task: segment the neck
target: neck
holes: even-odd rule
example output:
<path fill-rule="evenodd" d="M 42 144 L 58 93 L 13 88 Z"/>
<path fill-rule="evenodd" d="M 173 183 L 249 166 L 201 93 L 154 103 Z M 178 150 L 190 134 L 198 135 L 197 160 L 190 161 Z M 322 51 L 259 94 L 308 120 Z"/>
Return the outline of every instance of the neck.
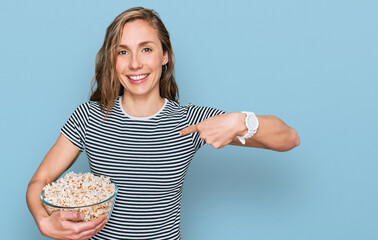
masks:
<path fill-rule="evenodd" d="M 165 102 L 165 100 L 159 96 L 148 96 L 150 97 L 143 96 L 139 96 L 131 95 L 126 92 L 124 92 L 122 99 L 122 106 L 126 113 L 130 115 L 130 116 L 139 117 L 146 117 L 151 116 L 157 113 L 163 106 Z"/>

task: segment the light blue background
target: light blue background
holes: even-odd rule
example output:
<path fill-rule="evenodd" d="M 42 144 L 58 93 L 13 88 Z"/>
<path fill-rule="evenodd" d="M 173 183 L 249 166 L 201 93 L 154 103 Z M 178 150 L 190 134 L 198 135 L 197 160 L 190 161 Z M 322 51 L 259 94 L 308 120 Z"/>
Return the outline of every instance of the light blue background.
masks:
<path fill-rule="evenodd" d="M 289 152 L 281 153 L 271 151 L 228 146 L 218 151 L 208 146 L 201 149 L 193 160 L 186 178 L 182 203 L 182 239 L 232 239 L 285 240 L 378 239 L 378 161 L 378 110 L 377 106 L 378 74 L 378 1 L 359 0 L 351 1 L 332 0 L 202 1 L 26 1 L 1 1 L 0 6 L 0 37 L 1 159 L 2 166 L 1 183 L 2 196 L 1 239 L 38 239 L 42 238 L 26 206 L 25 193 L 28 182 L 46 153 L 57 139 L 60 128 L 77 106 L 88 99 L 96 54 L 102 43 L 106 28 L 119 12 L 131 7 L 142 6 L 157 10 L 168 28 L 176 56 L 176 76 L 180 91 L 180 102 L 216 107 L 228 111 L 252 110 L 261 115 L 269 114 L 278 116 L 297 130 L 301 138 L 301 146 Z M 87 157 L 83 153 L 71 170 L 88 172 Z"/>

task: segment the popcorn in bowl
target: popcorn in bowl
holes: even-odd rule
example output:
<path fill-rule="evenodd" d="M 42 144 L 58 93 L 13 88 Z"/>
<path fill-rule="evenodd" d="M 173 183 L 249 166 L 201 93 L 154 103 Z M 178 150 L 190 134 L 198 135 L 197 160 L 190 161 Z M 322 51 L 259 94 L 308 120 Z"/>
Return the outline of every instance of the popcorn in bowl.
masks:
<path fill-rule="evenodd" d="M 41 194 L 41 199 L 47 211 L 50 215 L 57 211 L 78 211 L 85 214 L 83 221 L 89 221 L 105 214 L 109 220 L 117 192 L 117 186 L 111 182 L 109 177 L 100 176 L 96 176 L 91 173 L 79 174 L 71 172 L 54 182 L 45 186 Z"/>

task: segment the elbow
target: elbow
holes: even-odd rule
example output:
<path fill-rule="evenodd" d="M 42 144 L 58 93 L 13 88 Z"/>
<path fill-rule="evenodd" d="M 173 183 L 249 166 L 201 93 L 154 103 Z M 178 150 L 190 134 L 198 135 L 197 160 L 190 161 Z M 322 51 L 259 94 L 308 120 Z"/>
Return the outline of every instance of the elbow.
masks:
<path fill-rule="evenodd" d="M 300 139 L 298 135 L 296 130 L 294 128 L 290 128 L 287 134 L 287 136 L 285 142 L 280 148 L 276 149 L 276 151 L 283 152 L 285 152 L 291 150 L 296 147 L 299 146 L 300 142 Z"/>
<path fill-rule="evenodd" d="M 298 146 L 299 146 L 300 142 L 300 140 L 296 130 L 294 128 L 290 128 L 289 138 L 288 142 L 288 146 L 286 147 L 288 147 L 286 151 L 288 151 Z"/>
<path fill-rule="evenodd" d="M 294 148 L 298 146 L 299 146 L 300 142 L 300 140 L 299 136 L 297 132 L 293 127 L 292 130 L 293 134 L 292 132 L 293 142 L 293 147 L 291 148 Z"/>

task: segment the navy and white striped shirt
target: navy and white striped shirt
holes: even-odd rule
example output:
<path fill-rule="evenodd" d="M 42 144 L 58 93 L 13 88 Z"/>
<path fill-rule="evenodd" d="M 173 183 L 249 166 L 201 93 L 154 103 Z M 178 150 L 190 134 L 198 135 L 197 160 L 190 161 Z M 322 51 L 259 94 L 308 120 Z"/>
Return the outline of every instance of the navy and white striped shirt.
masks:
<path fill-rule="evenodd" d="M 184 128 L 202 121 L 210 117 L 223 113 L 222 111 L 208 107 L 200 107 L 192 105 L 183 106 L 165 98 L 165 104 L 159 112 L 152 116 L 144 118 L 130 117 L 123 109 L 121 105 L 121 98 L 120 96 L 104 122 L 105 113 L 101 111 L 98 103 L 93 101 L 82 104 L 77 108 L 60 131 L 81 151 L 85 151 L 88 157 L 91 170 L 95 175 L 105 175 L 111 177 L 112 181 L 116 183 L 119 189 L 111 217 L 105 227 L 91 239 L 181 239 L 180 230 L 180 208 L 183 182 L 190 162 L 196 152 L 205 142 L 200 138 L 198 133 L 180 136 L 179 131 Z"/>

